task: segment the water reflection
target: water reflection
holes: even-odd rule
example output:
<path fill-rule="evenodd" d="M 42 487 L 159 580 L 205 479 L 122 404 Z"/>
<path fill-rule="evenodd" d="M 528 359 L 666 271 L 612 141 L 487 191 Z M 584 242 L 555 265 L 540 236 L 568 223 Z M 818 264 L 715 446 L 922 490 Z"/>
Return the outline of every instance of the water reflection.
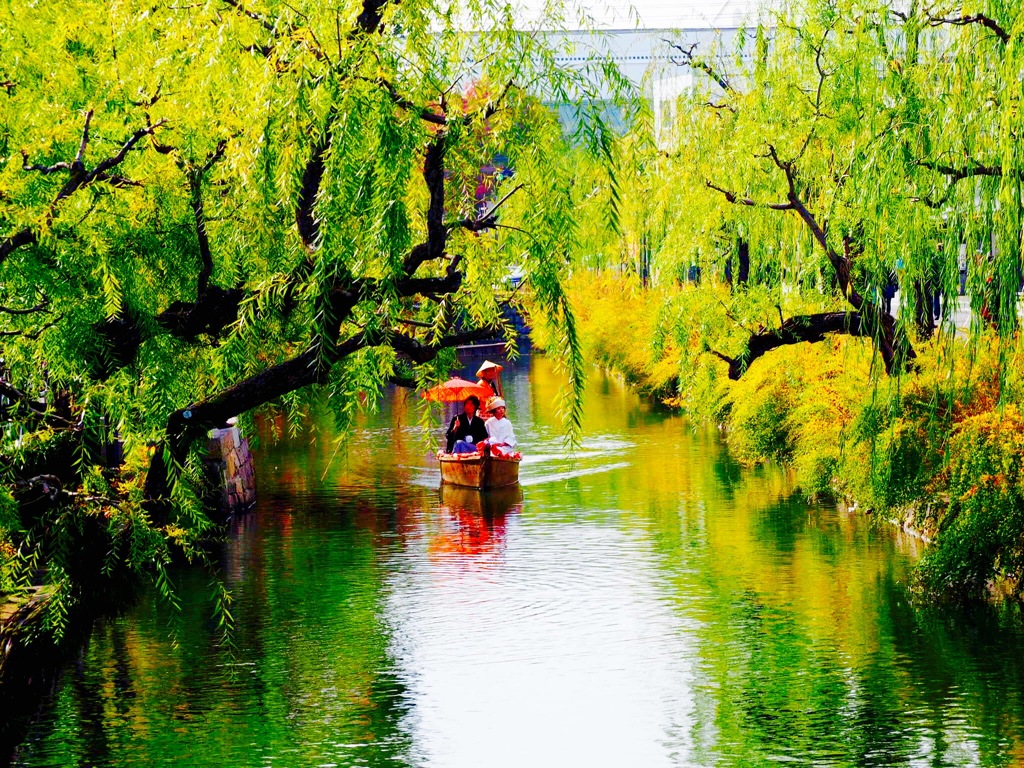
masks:
<path fill-rule="evenodd" d="M 259 454 L 260 508 L 237 522 L 223 553 L 223 575 L 235 597 L 236 649 L 223 648 L 211 613 L 208 577 L 193 570 L 176 573 L 183 602 L 179 616 L 152 600 L 97 630 L 17 757 L 25 766 L 489 766 L 744 766 L 788 762 L 813 765 L 1014 765 L 1024 761 L 1024 637 L 1017 612 L 980 606 L 967 612 L 912 604 L 904 583 L 917 542 L 870 528 L 862 517 L 801 503 L 778 470 L 743 471 L 730 460 L 715 431 L 695 431 L 606 378 L 594 382 L 586 413 L 586 435 L 574 460 L 565 454 L 554 400 L 561 383 L 545 360 L 534 358 L 505 380 L 524 454 L 521 487 L 487 492 L 439 488 L 432 444 L 404 392 L 394 392 L 344 447 L 334 441 L 328 421 L 315 424 L 316 439 L 267 440 L 286 425 L 267 421 Z"/>
<path fill-rule="evenodd" d="M 521 487 L 515 486 L 483 491 L 443 484 L 440 489 L 440 504 L 441 530 L 431 544 L 431 554 L 455 557 L 456 562 L 469 562 L 480 557 L 500 555 L 504 550 L 508 515 L 517 514 L 521 509 L 523 495 Z"/>

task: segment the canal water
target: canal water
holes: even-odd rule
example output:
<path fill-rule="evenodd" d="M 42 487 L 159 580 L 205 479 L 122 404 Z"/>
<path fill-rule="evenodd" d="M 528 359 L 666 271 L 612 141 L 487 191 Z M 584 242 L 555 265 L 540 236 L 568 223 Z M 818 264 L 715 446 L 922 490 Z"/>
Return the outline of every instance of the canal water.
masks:
<path fill-rule="evenodd" d="M 589 384 L 583 445 L 572 460 L 563 449 L 556 404 L 560 380 L 547 360 L 534 356 L 505 374 L 507 396 L 524 455 L 521 489 L 488 494 L 439 487 L 415 403 L 404 392 L 390 393 L 379 414 L 366 418 L 344 447 L 336 443 L 326 420 L 311 434 L 269 440 L 278 425 L 268 423 L 257 456 L 260 500 L 257 511 L 238 521 L 223 551 L 223 574 L 234 596 L 235 648 L 223 648 L 211 612 L 209 576 L 190 569 L 176 573 L 183 606 L 178 614 L 154 599 L 143 600 L 130 614 L 97 627 L 15 757 L 22 766 L 192 766 L 242 767 L 419 766 L 434 768 L 823 765 L 1024 765 L 1024 638 L 1017 615 L 984 607 L 966 611 L 912 603 L 907 585 L 916 542 L 793 495 L 785 474 L 776 469 L 746 471 L 730 460 L 716 431 L 697 431 L 597 373 Z"/>

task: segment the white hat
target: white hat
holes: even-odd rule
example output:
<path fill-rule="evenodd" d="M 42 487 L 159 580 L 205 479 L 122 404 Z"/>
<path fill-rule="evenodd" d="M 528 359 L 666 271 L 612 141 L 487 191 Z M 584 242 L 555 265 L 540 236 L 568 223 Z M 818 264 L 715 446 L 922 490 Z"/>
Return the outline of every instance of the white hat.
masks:
<path fill-rule="evenodd" d="M 488 401 L 487 406 L 487 411 L 490 412 L 494 411 L 497 407 L 506 407 L 506 404 L 503 398 L 497 397 L 493 397 Z"/>

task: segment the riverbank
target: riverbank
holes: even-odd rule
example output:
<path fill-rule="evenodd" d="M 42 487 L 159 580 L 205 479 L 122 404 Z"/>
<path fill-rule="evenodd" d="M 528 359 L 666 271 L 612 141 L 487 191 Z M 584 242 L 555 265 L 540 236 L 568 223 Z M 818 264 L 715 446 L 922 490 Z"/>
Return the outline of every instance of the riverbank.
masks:
<path fill-rule="evenodd" d="M 991 336 L 970 343 L 952 335 L 918 343 L 918 372 L 891 380 L 872 358 L 870 345 L 860 339 L 834 335 L 817 344 L 802 343 L 782 347 L 755 361 L 738 381 L 728 379 L 728 364 L 723 361 L 754 319 L 731 316 L 728 288 L 712 286 L 645 289 L 622 276 L 586 274 L 575 278 L 570 292 L 590 358 L 620 375 L 643 392 L 685 412 L 692 420 L 720 425 L 732 456 L 748 466 L 777 460 L 791 469 L 802 492 L 810 498 L 833 498 L 917 532 L 931 542 L 917 570 L 922 588 L 954 596 L 992 595 L 1021 599 L 1021 576 L 1024 571 L 1024 420 L 1020 408 L 1022 388 L 1019 341 L 1010 349 Z M 538 327 L 534 342 L 546 346 L 546 329 Z"/>
<path fill-rule="evenodd" d="M 7 528 L 0 525 L 0 714 L 0 767 L 23 737 L 23 732 L 42 698 L 50 693 L 59 667 L 78 650 L 97 619 L 112 617 L 133 604 L 138 589 L 149 579 L 156 581 L 153 563 L 132 568 L 122 564 L 111 565 L 105 555 L 116 548 L 116 537 L 98 516 L 86 515 L 70 504 L 59 510 L 64 524 L 76 530 L 79 549 L 67 553 L 75 567 L 63 580 L 51 579 L 52 574 L 39 568 L 31 576 L 32 582 L 24 585 L 26 566 L 17 549 L 1 537 L 19 530 L 20 522 Z M 256 500 L 256 481 L 248 443 L 234 423 L 209 433 L 204 464 L 206 509 L 210 520 L 207 535 L 197 541 L 191 559 L 182 553 L 162 563 L 163 567 L 177 560 L 205 561 L 205 552 L 216 545 L 231 516 L 252 510 Z M 169 591 L 164 598 L 173 603 L 178 597 Z M 22 511 L 13 501 L 9 508 L 16 514 Z M 31 520 L 31 509 L 23 517 Z"/>

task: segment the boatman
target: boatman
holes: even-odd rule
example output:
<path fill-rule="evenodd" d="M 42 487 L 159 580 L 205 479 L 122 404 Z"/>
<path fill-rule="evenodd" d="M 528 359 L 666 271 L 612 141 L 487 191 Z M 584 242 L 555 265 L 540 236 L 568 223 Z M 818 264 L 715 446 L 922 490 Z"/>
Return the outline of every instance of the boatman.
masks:
<path fill-rule="evenodd" d="M 500 380 L 500 374 L 504 367 L 488 360 L 485 360 L 476 373 L 479 385 L 488 387 L 493 393 L 495 397 L 499 398 L 503 397 L 503 392 Z"/>
<path fill-rule="evenodd" d="M 488 401 L 487 410 L 493 415 L 484 422 L 488 437 L 478 448 L 482 454 L 487 447 L 503 455 L 512 455 L 517 444 L 512 424 L 506 417 L 506 405 L 504 399 L 495 396 Z"/>

